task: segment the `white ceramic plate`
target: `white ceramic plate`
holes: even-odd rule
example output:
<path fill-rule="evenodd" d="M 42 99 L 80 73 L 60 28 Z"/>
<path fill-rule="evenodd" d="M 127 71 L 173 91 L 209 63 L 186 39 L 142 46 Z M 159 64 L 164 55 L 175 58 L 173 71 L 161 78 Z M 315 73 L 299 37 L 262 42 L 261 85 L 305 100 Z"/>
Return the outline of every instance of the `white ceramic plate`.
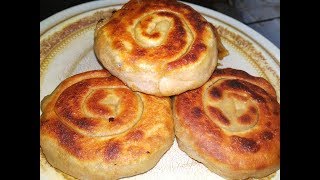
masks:
<path fill-rule="evenodd" d="M 73 7 L 58 13 L 40 22 L 40 101 L 47 95 L 51 93 L 58 84 L 69 76 L 82 72 L 102 68 L 95 56 L 93 50 L 93 33 L 96 22 L 103 16 L 108 16 L 111 9 L 118 9 L 128 0 L 106 0 L 102 1 L 94 1 Z M 186 3 L 202 14 L 206 19 L 217 27 L 223 43 L 229 51 L 230 55 L 221 61 L 221 68 L 230 67 L 237 69 L 241 69 L 253 75 L 264 77 L 273 85 L 277 92 L 278 100 L 280 96 L 280 52 L 278 48 L 258 33 L 240 22 L 233 19 L 218 12 L 192 4 Z M 129 178 L 127 179 L 224 179 L 211 172 L 203 165 L 193 160 L 178 148 L 176 140 L 170 150 L 166 153 L 155 167 L 146 173 Z M 50 166 L 40 151 L 40 175 L 41 179 L 74 179 Z M 280 170 L 275 173 L 264 179 L 280 179 Z"/>

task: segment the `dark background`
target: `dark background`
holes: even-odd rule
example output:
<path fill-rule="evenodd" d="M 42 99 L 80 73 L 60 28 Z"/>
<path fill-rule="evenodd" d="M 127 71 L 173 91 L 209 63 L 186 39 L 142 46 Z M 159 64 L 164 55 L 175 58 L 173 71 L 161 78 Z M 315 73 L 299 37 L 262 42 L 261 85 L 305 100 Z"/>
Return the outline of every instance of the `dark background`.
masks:
<path fill-rule="evenodd" d="M 275 45 L 280 48 L 280 0 L 184 0 L 185 2 L 189 2 L 203 6 L 217 11 L 227 15 L 242 22 L 250 27 L 254 29 L 268 39 Z M 54 14 L 70 7 L 90 1 L 91 0 L 40 0 L 40 21 Z"/>

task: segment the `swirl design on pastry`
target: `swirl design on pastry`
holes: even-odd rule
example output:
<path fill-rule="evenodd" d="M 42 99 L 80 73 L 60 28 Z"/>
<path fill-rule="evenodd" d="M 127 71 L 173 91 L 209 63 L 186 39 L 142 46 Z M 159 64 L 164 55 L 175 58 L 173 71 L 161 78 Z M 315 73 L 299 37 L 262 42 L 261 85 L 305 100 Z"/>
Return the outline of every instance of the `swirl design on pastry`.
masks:
<path fill-rule="evenodd" d="M 242 179 L 253 177 L 257 178 L 266 176 L 274 172 L 279 169 L 280 157 L 280 106 L 276 98 L 276 93 L 274 89 L 265 79 L 258 77 L 254 77 L 243 71 L 228 68 L 226 69 L 217 69 L 213 74 L 207 83 L 200 88 L 183 93 L 175 97 L 174 102 L 174 108 L 175 130 L 179 146 L 183 150 L 191 157 L 202 163 L 212 171 L 224 177 Z"/>
<path fill-rule="evenodd" d="M 65 80 L 58 86 L 52 94 L 44 99 L 42 103 L 42 109 L 40 133 L 40 141 L 41 147 L 48 161 L 51 165 L 72 176 L 82 179 L 102 179 L 109 178 L 113 179 L 135 175 L 146 171 L 154 167 L 161 157 L 171 146 L 173 142 L 173 124 L 171 110 L 170 99 L 151 96 L 132 91 L 127 87 L 118 79 L 105 70 L 98 70 L 83 73 L 76 75 Z"/>
<path fill-rule="evenodd" d="M 179 2 L 166 0 L 131 0 L 119 10 L 113 14 L 110 20 L 96 29 L 94 49 L 98 58 L 107 69 L 134 90 L 159 96 L 168 96 L 178 94 L 190 89 L 197 88 L 206 82 L 215 68 L 217 63 L 217 38 L 212 25 L 208 22 L 197 12 L 189 6 Z"/>

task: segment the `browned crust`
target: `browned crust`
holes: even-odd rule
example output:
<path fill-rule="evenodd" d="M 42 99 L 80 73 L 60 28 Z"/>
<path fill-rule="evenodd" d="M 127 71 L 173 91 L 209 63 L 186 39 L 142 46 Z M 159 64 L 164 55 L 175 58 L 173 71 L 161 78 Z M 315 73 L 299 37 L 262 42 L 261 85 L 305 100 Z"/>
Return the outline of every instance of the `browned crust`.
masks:
<path fill-rule="evenodd" d="M 266 80 L 264 78 L 258 77 L 253 76 L 244 71 L 230 68 L 227 68 L 223 69 L 216 69 L 214 73 L 212 75 L 210 79 L 215 78 L 222 78 L 241 79 L 245 80 L 251 83 L 255 84 L 257 83 L 262 89 L 268 92 L 271 96 L 276 97 L 276 92 L 271 84 Z M 255 81 L 256 83 L 254 83 Z"/>
<path fill-rule="evenodd" d="M 113 14 L 109 22 L 99 29 L 98 33 L 96 34 L 97 40 L 99 39 L 108 37 L 110 40 L 110 47 L 116 50 L 123 51 L 124 47 L 123 40 L 131 43 L 133 48 L 130 53 L 126 53 L 123 57 L 124 64 L 126 63 L 134 65 L 139 62 L 158 64 L 160 60 L 166 62 L 188 46 L 186 40 L 186 30 L 183 24 L 187 21 L 188 28 L 190 28 L 194 37 L 193 43 L 190 46 L 188 52 L 179 58 L 171 62 L 167 62 L 167 70 L 173 70 L 189 64 L 195 63 L 202 54 L 207 50 L 207 46 L 203 42 L 209 32 L 213 38 L 214 35 L 210 23 L 205 20 L 200 14 L 189 6 L 173 0 L 132 0 L 127 3 L 119 10 Z M 133 24 L 135 19 L 141 18 L 141 14 L 148 14 L 150 13 L 154 13 L 160 16 L 172 18 L 175 23 L 171 27 L 166 39 L 166 43 L 152 48 L 145 48 L 139 45 L 131 34 L 126 29 Z M 159 37 L 159 33 L 147 33 L 143 27 L 147 27 L 148 19 L 141 24 L 143 30 L 142 34 L 146 35 L 151 39 L 155 39 Z M 211 32 L 206 31 L 209 28 Z M 222 46 L 218 46 L 223 50 Z"/>
<path fill-rule="evenodd" d="M 109 178 L 118 178 L 137 174 L 145 171 L 153 167 L 163 154 L 171 145 L 173 141 L 173 126 L 170 102 L 169 98 L 165 98 L 149 97 L 143 94 L 137 95 L 142 99 L 143 105 L 135 105 L 137 101 L 135 93 L 129 89 L 119 80 L 110 74 L 105 70 L 97 70 L 83 73 L 73 76 L 65 80 L 56 88 L 54 92 L 43 101 L 42 106 L 43 113 L 40 120 L 40 142 L 42 149 L 50 164 L 55 165 L 60 165 L 55 168 L 60 169 L 66 173 L 79 178 L 85 173 L 85 177 L 98 178 L 104 177 Z M 116 88 L 115 94 L 122 98 L 120 104 L 116 108 L 116 116 L 109 117 L 112 109 L 104 109 L 109 106 L 103 107 L 98 103 L 106 96 L 103 91 L 111 91 Z M 109 135 L 99 135 L 99 131 L 112 131 L 113 133 Z M 128 125 L 136 115 L 139 119 L 134 125 Z M 136 113 L 140 107 L 144 108 L 142 115 Z M 125 126 L 123 131 L 121 131 L 119 135 L 117 130 Z M 157 131 L 151 131 L 153 126 L 158 127 Z M 54 152 L 64 153 L 60 155 L 53 155 Z M 125 103 L 127 107 L 122 107 L 121 103 Z M 85 111 L 89 111 L 93 114 L 88 115 Z M 124 113 L 128 114 L 121 114 L 123 108 L 125 108 Z M 92 168 L 92 163 L 98 164 Z M 156 119 L 151 117 L 155 116 L 160 117 Z M 109 166 L 114 168 L 107 170 Z M 98 102 L 93 102 L 97 98 Z M 106 120 L 98 118 L 108 118 Z M 51 149 L 56 147 L 56 151 Z M 51 158 L 56 156 L 56 160 Z M 69 167 L 71 163 L 73 166 Z M 115 163 L 117 166 L 113 167 Z"/>
<path fill-rule="evenodd" d="M 279 168 L 280 158 L 280 119 L 279 112 L 280 106 L 276 99 L 275 91 L 271 85 L 265 80 L 259 77 L 254 77 L 243 71 L 229 68 L 225 69 L 217 69 L 206 84 L 200 88 L 186 92 L 175 97 L 174 102 L 174 107 L 176 135 L 180 140 L 179 146 L 187 147 L 193 150 L 187 150 L 188 155 L 192 151 L 197 154 L 195 158 L 206 165 L 209 169 L 225 177 L 236 178 L 261 177 L 270 174 Z M 257 123 L 254 127 L 245 131 L 237 132 L 233 132 L 223 128 L 217 122 L 221 122 L 224 126 L 228 126 L 230 120 L 221 112 L 223 109 L 218 110 L 217 107 L 209 107 L 211 114 L 205 114 L 203 99 L 207 101 L 217 101 L 222 98 L 229 98 L 223 95 L 223 92 L 229 89 L 234 93 L 246 93 L 249 100 L 255 103 L 258 109 L 249 106 L 245 114 L 238 119 L 237 124 L 248 124 L 252 123 L 251 115 L 258 111 L 260 116 Z M 218 82 L 219 80 L 223 81 L 219 87 L 219 91 L 209 92 L 209 97 L 203 98 L 202 97 L 210 83 Z"/>

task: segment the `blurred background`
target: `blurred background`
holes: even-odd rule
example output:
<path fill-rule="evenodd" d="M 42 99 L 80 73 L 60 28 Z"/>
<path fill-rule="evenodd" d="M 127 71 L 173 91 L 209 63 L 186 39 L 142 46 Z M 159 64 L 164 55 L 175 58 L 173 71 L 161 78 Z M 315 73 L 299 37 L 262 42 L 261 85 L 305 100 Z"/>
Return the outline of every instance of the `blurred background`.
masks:
<path fill-rule="evenodd" d="M 280 49 L 280 0 L 182 0 L 188 2 L 212 9 L 216 11 L 220 12 L 237 20 L 247 25 L 255 30 L 271 41 L 275 45 Z M 40 0 L 40 21 L 41 21 L 54 14 L 70 7 L 90 1 L 91 0 Z"/>

